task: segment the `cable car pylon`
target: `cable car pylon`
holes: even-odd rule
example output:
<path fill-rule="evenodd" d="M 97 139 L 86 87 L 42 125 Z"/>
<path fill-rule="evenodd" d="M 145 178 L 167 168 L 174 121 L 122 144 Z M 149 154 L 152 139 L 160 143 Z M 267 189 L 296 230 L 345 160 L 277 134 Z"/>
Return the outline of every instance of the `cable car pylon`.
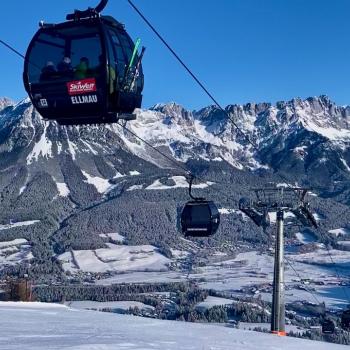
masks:
<path fill-rule="evenodd" d="M 252 219 L 256 225 L 265 229 L 271 224 L 268 218 L 268 212 L 276 212 L 276 232 L 275 247 L 274 268 L 273 287 L 272 306 L 271 329 L 271 333 L 281 336 L 286 336 L 285 325 L 285 294 L 284 271 L 284 213 L 288 211 L 292 212 L 303 225 L 317 227 L 316 221 L 309 209 L 309 204 L 304 200 L 308 190 L 304 188 L 282 187 L 272 187 L 268 188 L 262 188 L 252 189 L 256 196 L 255 200 L 249 200 L 242 198 L 239 202 L 239 209 L 245 214 Z"/>

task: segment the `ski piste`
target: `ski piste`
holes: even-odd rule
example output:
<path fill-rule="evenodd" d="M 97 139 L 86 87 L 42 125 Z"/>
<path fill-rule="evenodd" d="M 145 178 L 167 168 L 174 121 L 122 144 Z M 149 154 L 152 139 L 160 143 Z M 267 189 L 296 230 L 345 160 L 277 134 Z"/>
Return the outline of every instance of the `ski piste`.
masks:
<path fill-rule="evenodd" d="M 142 50 L 137 62 L 135 69 L 135 70 L 131 83 L 130 83 L 128 91 L 132 91 L 134 88 L 135 82 L 139 74 L 139 72 L 141 64 L 144 54 L 144 53 L 146 49 L 145 47 L 142 47 Z"/>

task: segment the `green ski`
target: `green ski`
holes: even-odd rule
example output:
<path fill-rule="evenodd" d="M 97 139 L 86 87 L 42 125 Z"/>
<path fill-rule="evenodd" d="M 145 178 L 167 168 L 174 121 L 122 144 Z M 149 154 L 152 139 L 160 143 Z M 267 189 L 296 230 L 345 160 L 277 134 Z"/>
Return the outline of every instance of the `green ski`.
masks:
<path fill-rule="evenodd" d="M 124 90 L 128 85 L 129 74 L 134 62 L 136 56 L 138 51 L 139 45 L 140 47 L 141 40 L 142 39 L 138 38 L 135 43 L 134 49 L 132 55 L 130 59 L 129 65 L 126 68 L 124 74 L 122 85 L 122 86 Z"/>
<path fill-rule="evenodd" d="M 128 69 L 129 71 L 132 66 L 134 62 L 136 55 L 138 51 L 138 49 L 141 43 L 141 39 L 139 38 L 138 38 L 135 43 L 135 44 L 132 56 L 129 63 Z"/>

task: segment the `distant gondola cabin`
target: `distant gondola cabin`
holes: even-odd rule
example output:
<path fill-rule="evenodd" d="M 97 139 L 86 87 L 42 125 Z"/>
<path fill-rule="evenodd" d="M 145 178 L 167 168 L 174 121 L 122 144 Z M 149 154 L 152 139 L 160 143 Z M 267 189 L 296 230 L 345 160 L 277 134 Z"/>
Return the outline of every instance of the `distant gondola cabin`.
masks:
<path fill-rule="evenodd" d="M 325 319 L 322 323 L 321 325 L 322 327 L 322 333 L 327 334 L 333 334 L 335 331 L 335 322 L 333 320 L 329 319 Z"/>
<path fill-rule="evenodd" d="M 350 331 L 350 310 L 347 310 L 343 312 L 341 316 L 341 327 L 346 330 Z"/>
<path fill-rule="evenodd" d="M 213 201 L 199 200 L 194 200 L 186 203 L 182 211 L 181 216 L 181 223 L 182 233 L 187 237 L 208 237 L 215 234 L 217 232 L 220 222 L 220 214 L 216 206 Z"/>

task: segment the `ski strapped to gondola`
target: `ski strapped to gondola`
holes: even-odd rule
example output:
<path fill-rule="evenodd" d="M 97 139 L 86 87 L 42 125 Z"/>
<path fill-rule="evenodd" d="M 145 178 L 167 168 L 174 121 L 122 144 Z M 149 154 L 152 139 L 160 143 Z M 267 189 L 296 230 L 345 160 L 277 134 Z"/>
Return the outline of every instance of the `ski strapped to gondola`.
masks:
<path fill-rule="evenodd" d="M 129 63 L 125 70 L 123 79 L 122 83 L 122 87 L 123 85 L 125 91 L 127 90 L 126 87 L 130 85 L 129 84 L 128 81 L 130 77 L 130 73 L 132 70 L 133 65 L 135 60 L 135 58 L 137 55 L 138 50 L 141 43 L 141 39 L 139 38 L 137 38 L 137 39 L 134 46 L 133 52 L 130 59 Z"/>
<path fill-rule="evenodd" d="M 141 53 L 138 59 L 136 66 L 135 71 L 132 78 L 131 82 L 127 91 L 130 92 L 134 91 L 135 87 L 135 84 L 140 74 L 141 65 L 146 48 L 144 47 L 142 47 Z"/>

